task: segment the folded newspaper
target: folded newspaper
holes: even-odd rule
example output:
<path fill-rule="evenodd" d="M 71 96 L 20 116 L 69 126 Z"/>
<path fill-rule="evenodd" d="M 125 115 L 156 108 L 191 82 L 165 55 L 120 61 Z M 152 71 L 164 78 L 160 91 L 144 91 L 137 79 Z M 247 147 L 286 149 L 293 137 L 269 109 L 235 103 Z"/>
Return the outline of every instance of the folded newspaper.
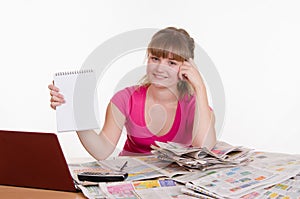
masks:
<path fill-rule="evenodd" d="M 177 143 L 171 142 L 164 143 L 156 141 L 155 144 L 157 145 L 151 145 L 152 153 L 156 155 L 159 159 L 167 161 L 174 162 L 183 167 L 191 169 L 198 169 L 203 170 L 232 167 L 239 165 L 245 165 L 250 162 L 250 158 L 252 150 L 241 146 L 233 146 L 228 144 L 224 142 L 218 142 L 212 150 L 206 148 L 194 147 L 188 147 Z"/>

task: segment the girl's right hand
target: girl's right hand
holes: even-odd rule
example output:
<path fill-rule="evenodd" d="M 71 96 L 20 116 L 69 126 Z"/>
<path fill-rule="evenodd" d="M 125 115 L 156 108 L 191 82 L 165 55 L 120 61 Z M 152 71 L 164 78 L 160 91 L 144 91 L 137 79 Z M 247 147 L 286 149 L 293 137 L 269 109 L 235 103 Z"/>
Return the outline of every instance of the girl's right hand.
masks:
<path fill-rule="evenodd" d="M 51 98 L 50 101 L 50 105 L 52 109 L 56 110 L 56 107 L 61 105 L 61 104 L 65 103 L 64 97 L 63 95 L 59 93 L 59 88 L 55 86 L 53 85 L 55 84 L 49 84 L 48 87 L 50 91 Z"/>

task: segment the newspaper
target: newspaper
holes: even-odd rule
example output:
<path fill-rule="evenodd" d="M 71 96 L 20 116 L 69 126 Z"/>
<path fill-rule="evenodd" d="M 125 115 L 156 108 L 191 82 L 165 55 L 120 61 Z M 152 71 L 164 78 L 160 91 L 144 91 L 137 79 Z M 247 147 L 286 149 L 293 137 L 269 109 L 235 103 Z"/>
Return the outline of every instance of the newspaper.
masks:
<path fill-rule="evenodd" d="M 250 161 L 249 157 L 251 156 L 251 149 L 246 148 L 239 146 L 238 147 L 232 146 L 224 142 L 217 142 L 216 146 L 212 150 L 208 150 L 207 148 L 192 147 L 188 147 L 177 143 L 171 142 L 164 143 L 159 141 L 155 142 L 156 146 L 154 145 L 151 146 L 152 150 L 152 153 L 156 155 L 159 159 L 177 163 L 179 165 L 186 168 L 203 170 L 233 167 L 237 165 L 246 165 Z"/>
<path fill-rule="evenodd" d="M 90 199 L 106 199 L 107 197 L 107 195 L 102 192 L 98 185 L 97 183 L 97 185 L 93 185 L 87 186 L 79 185 L 79 187 L 84 195 L 86 197 Z"/>
<path fill-rule="evenodd" d="M 78 179 L 77 174 L 81 172 L 93 172 L 91 171 L 102 172 L 119 171 L 126 161 L 127 162 L 126 166 L 121 170 L 128 173 L 128 177 L 124 182 L 120 182 L 122 189 L 130 188 L 132 186 L 130 184 L 137 181 L 156 178 L 163 177 L 171 177 L 191 172 L 181 167 L 176 164 L 164 161 L 158 159 L 154 156 L 137 156 L 135 157 L 117 157 L 113 159 L 74 164 L 68 164 L 71 173 L 73 178 L 79 186 L 83 193 L 87 198 L 111 198 L 112 193 L 108 194 L 107 191 L 102 190 L 104 185 L 110 187 L 113 185 L 110 183 L 101 183 L 101 189 L 99 188 L 98 183 L 85 181 L 83 182 Z M 176 190 L 178 194 L 180 193 L 182 197 L 186 196 L 180 192 L 180 188 L 176 187 L 164 189 L 166 188 L 162 185 L 160 188 L 155 190 L 159 196 L 160 195 L 172 193 Z M 138 190 L 137 192 L 142 195 L 146 197 L 147 194 L 153 193 L 152 191 L 142 190 Z"/>
<path fill-rule="evenodd" d="M 85 186 L 79 185 L 83 193 L 87 198 L 94 199 L 114 198 L 123 199 L 154 199 L 152 198 L 161 199 L 179 199 L 184 198 L 189 199 L 193 199 L 194 197 L 186 195 L 180 191 L 185 186 L 176 184 L 176 182 L 172 180 L 168 179 L 164 179 L 160 180 L 154 180 L 140 181 L 130 182 L 126 181 L 122 182 L 106 183 L 99 183 L 99 185 L 89 186 Z"/>
<path fill-rule="evenodd" d="M 166 179 L 168 180 L 151 180 L 143 181 L 127 182 L 107 183 L 102 183 L 98 186 L 80 186 L 84 195 L 88 198 L 96 199 L 109 198 L 133 198 L 131 199 L 140 198 L 146 199 L 151 198 L 195 198 L 218 199 L 222 199 L 223 197 L 213 193 L 194 185 L 190 183 L 187 183 L 186 187 L 177 184 L 176 185 L 174 181 Z M 296 198 L 300 199 L 300 173 L 294 177 L 282 182 L 266 188 L 261 188 L 244 195 L 239 198 L 245 199 L 262 198 Z"/>
<path fill-rule="evenodd" d="M 273 198 L 292 199 L 300 199 L 300 174 L 298 174 L 298 175 L 289 179 L 285 181 L 266 188 L 256 190 L 241 197 L 243 199 L 263 198 Z"/>
<path fill-rule="evenodd" d="M 191 199 L 195 197 L 185 195 L 181 191 L 184 185 L 177 185 L 175 181 L 168 179 L 163 180 L 150 180 L 144 181 L 128 182 L 106 183 L 100 183 L 99 186 L 101 190 L 106 196 L 107 198 L 130 199 L 154 199 L 152 198 L 161 199 L 184 199 L 182 198 Z"/>
<path fill-rule="evenodd" d="M 163 161 L 159 159 L 154 156 L 136 156 L 134 157 L 116 157 L 116 158 L 99 161 L 96 161 L 79 164 L 70 164 L 68 165 L 73 178 L 78 184 L 83 185 L 95 185 L 98 183 L 90 182 L 83 182 L 78 180 L 77 174 L 81 172 L 90 171 L 104 172 L 119 171 L 126 161 L 127 162 L 126 166 L 122 170 L 123 172 L 127 172 L 128 174 L 126 181 L 132 181 L 150 179 L 161 177 L 168 177 L 170 178 L 179 175 L 190 173 L 191 172 L 185 169 L 177 165 L 178 164 L 171 163 L 167 161 Z"/>
<path fill-rule="evenodd" d="M 249 164 L 249 165 L 260 168 L 269 170 L 276 173 L 284 172 L 288 173 L 292 172 L 300 167 L 300 155 L 298 154 L 293 155 L 291 154 L 274 153 L 262 152 L 254 152 L 251 158 L 254 160 Z"/>
<path fill-rule="evenodd" d="M 247 165 L 246 167 L 240 167 L 228 168 L 211 175 L 205 176 L 203 178 L 190 182 L 197 187 L 206 190 L 211 193 L 213 193 L 223 197 L 236 198 L 240 195 L 244 194 L 247 191 L 256 187 L 268 184 L 268 180 L 270 180 L 276 176 L 271 172 L 256 169 Z M 186 188 L 191 188 L 190 186 Z"/>
<path fill-rule="evenodd" d="M 300 170 L 300 155 L 277 154 L 261 152 L 257 152 L 252 155 L 253 162 L 246 166 L 237 166 L 232 168 L 220 169 L 202 176 L 201 178 L 191 180 L 186 185 L 190 192 L 193 191 L 199 194 L 199 190 L 204 190 L 211 194 L 215 194 L 212 198 L 241 198 L 245 199 L 256 198 L 275 198 L 270 196 L 277 195 L 286 195 L 286 198 L 300 198 L 299 176 Z M 294 190 L 290 193 L 283 191 L 288 190 Z M 285 189 L 279 192 L 279 188 Z M 184 176 L 178 178 L 184 179 Z M 188 181 L 188 177 L 184 180 Z M 282 196 L 277 198 L 283 198 Z"/>
<path fill-rule="evenodd" d="M 178 175 L 189 173 L 190 171 L 169 162 L 160 160 L 154 156 L 137 156 L 135 157 L 118 157 L 114 159 L 104 160 L 97 162 L 104 168 L 109 168 L 117 171 L 120 169 L 120 165 L 122 165 L 127 162 L 126 166 L 123 171 L 128 173 L 128 177 L 125 181 L 132 181 L 150 179 L 160 177 L 172 177 Z"/>
<path fill-rule="evenodd" d="M 244 199 L 261 198 L 300 198 L 300 155 L 293 155 L 276 153 L 258 152 L 244 153 L 244 147 L 233 147 L 222 143 L 222 145 L 218 145 L 211 151 L 215 155 L 200 156 L 207 152 L 197 152 L 196 148 L 192 148 L 192 153 L 196 154 L 200 161 L 214 160 L 218 161 L 222 159 L 238 161 L 240 157 L 247 159 L 247 164 L 234 164 L 230 167 L 226 164 L 215 164 L 225 166 L 224 168 L 215 168 L 211 166 L 206 169 L 191 169 L 181 165 L 176 162 L 165 161 L 153 156 L 118 157 L 108 160 L 89 162 L 82 164 L 68 164 L 74 179 L 78 181 L 83 194 L 88 198 L 190 198 L 240 198 Z M 127 165 L 122 169 L 130 175 L 124 182 L 106 183 L 79 182 L 77 178 L 78 173 L 84 171 L 98 171 L 102 172 L 115 171 L 119 171 L 126 161 Z M 175 148 L 177 154 L 185 158 L 197 159 L 185 155 L 190 153 L 190 148 L 174 144 L 165 143 L 164 147 Z M 244 154 L 239 156 L 231 151 L 240 150 L 239 154 Z M 172 178 L 170 179 L 152 180 L 163 177 Z M 168 149 L 167 152 L 177 157 L 179 157 Z M 225 146 L 225 149 L 221 150 L 221 146 Z M 176 182 L 186 184 L 181 185 Z"/>
<path fill-rule="evenodd" d="M 204 171 L 199 171 L 191 172 L 187 174 L 182 175 L 173 177 L 172 179 L 182 184 L 185 184 L 192 181 L 202 178 L 202 177 L 216 173 L 219 170 L 208 170 Z"/>

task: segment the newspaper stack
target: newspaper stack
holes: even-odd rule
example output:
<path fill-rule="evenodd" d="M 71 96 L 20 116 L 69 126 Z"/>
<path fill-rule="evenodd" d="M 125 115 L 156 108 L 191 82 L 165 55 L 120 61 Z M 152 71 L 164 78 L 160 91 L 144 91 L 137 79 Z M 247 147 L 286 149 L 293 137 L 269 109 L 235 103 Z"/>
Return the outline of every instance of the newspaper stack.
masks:
<path fill-rule="evenodd" d="M 246 165 L 250 160 L 251 152 L 252 150 L 241 146 L 235 147 L 228 144 L 224 142 L 218 142 L 212 150 L 206 148 L 192 147 L 188 147 L 177 143 L 171 142 L 164 143 L 156 141 L 155 144 L 151 146 L 152 150 L 152 153 L 156 155 L 159 159 L 167 161 L 175 162 L 179 165 L 189 169 L 197 169 L 202 170 L 222 168 L 233 167 L 239 165 Z"/>

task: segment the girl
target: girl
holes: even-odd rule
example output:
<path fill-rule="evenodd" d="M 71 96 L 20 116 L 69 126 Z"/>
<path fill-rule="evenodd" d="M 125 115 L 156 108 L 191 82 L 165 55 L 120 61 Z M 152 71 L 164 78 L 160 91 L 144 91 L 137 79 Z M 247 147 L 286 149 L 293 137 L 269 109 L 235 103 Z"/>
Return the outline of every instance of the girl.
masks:
<path fill-rule="evenodd" d="M 147 55 L 148 57 L 146 74 L 139 85 L 128 87 L 116 93 L 112 98 L 107 107 L 104 125 L 100 133 L 96 133 L 94 130 L 80 131 L 77 132 L 79 138 L 84 147 L 95 159 L 99 160 L 106 159 L 114 150 L 118 142 L 122 132 L 124 125 L 127 131 L 127 138 L 123 150 L 119 155 L 128 155 L 149 154 L 151 150 L 150 145 L 157 141 L 165 142 L 170 141 L 180 143 L 189 146 L 206 147 L 210 149 L 216 144 L 216 137 L 214 125 L 214 115 L 208 103 L 206 88 L 202 78 L 193 60 L 194 56 L 194 41 L 184 29 L 178 29 L 173 27 L 169 27 L 156 32 L 150 42 L 147 49 Z M 51 98 L 51 106 L 54 110 L 55 108 L 65 102 L 63 97 L 59 92 L 59 88 L 51 84 L 49 86 Z"/>

